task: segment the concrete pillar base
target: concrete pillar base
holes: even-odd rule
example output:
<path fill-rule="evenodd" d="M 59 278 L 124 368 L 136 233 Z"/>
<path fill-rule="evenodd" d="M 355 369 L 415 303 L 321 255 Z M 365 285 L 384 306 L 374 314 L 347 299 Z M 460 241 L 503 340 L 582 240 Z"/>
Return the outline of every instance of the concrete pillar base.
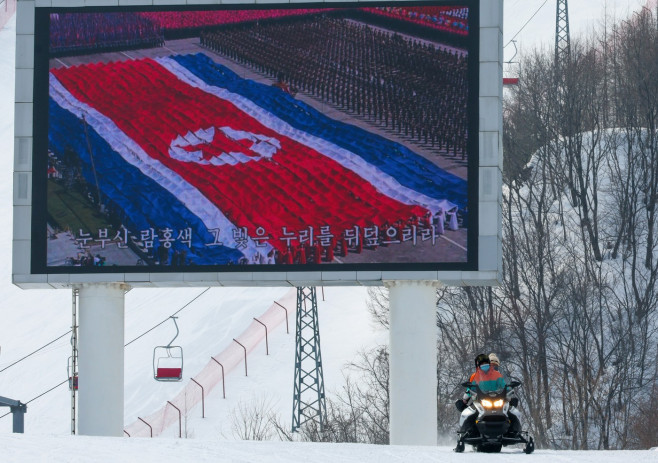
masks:
<path fill-rule="evenodd" d="M 117 283 L 80 284 L 79 294 L 78 363 L 79 367 L 78 410 L 78 434 L 100 436 L 123 436 L 124 384 L 124 295 L 129 286 Z"/>
<path fill-rule="evenodd" d="M 393 281 L 385 283 L 389 290 L 390 318 L 390 355 L 389 359 L 390 415 L 390 443 L 394 445 L 437 445 L 437 382 L 436 359 L 437 350 L 436 299 L 436 290 L 441 284 L 437 281 Z"/>

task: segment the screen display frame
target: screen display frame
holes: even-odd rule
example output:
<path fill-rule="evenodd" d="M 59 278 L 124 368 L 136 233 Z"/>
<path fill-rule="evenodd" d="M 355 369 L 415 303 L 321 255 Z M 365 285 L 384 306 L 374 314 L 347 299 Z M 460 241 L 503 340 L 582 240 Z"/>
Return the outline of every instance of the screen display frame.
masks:
<path fill-rule="evenodd" d="M 43 32 L 48 30 L 48 18 L 51 13 L 76 12 L 105 12 L 266 9 L 275 8 L 349 8 L 391 6 L 439 6 L 456 5 L 469 7 L 468 72 L 468 124 L 470 136 L 468 140 L 467 195 L 469 200 L 466 262 L 404 262 L 241 265 L 211 265 L 182 267 L 146 266 L 48 266 L 46 254 L 47 234 L 46 230 L 47 156 L 32 156 L 31 199 L 30 203 L 29 272 L 13 270 L 15 284 L 26 279 L 25 288 L 32 282 L 38 287 L 45 279 L 49 286 L 91 280 L 112 281 L 112 275 L 122 281 L 158 281 L 177 285 L 184 281 L 186 286 L 199 282 L 205 285 L 208 280 L 221 282 L 237 280 L 242 284 L 266 285 L 291 284 L 290 274 L 302 279 L 323 282 L 338 280 L 342 284 L 380 284 L 387 276 L 405 279 L 441 279 L 449 284 L 464 284 L 466 278 L 478 283 L 497 282 L 499 278 L 499 259 L 494 248 L 495 265 L 481 266 L 482 257 L 480 225 L 482 193 L 482 163 L 480 157 L 482 142 L 481 116 L 483 96 L 489 96 L 499 100 L 502 95 L 482 95 L 482 48 L 486 42 L 481 39 L 481 6 L 478 0 L 414 2 L 367 2 L 282 4 L 176 5 L 105 6 L 102 0 L 91 6 L 72 8 L 61 4 L 34 8 L 33 115 L 33 153 L 46 153 L 48 148 L 48 111 L 44 111 L 48 102 L 49 35 Z M 502 18 L 492 21 L 491 28 L 500 30 Z M 489 168 L 484 180 L 492 176 Z M 25 210 L 20 210 L 19 215 L 25 216 Z M 493 183 L 498 180 L 494 171 Z M 21 137 L 17 126 L 17 140 Z M 14 262 L 25 260 L 15 257 Z M 494 238 L 500 241 L 498 232 Z M 17 241 L 15 233 L 15 254 Z M 21 148 L 17 146 L 17 156 Z M 492 228 L 489 222 L 486 229 Z"/>

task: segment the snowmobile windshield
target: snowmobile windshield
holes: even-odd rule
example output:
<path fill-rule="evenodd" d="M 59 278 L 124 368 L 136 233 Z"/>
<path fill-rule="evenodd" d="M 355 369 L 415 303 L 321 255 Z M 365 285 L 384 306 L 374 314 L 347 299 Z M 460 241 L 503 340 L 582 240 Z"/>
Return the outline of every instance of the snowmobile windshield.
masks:
<path fill-rule="evenodd" d="M 492 381 L 483 381 L 477 382 L 477 388 L 483 393 L 489 395 L 495 394 L 496 395 L 501 395 L 505 392 L 506 388 L 506 384 L 504 378 L 500 378 Z"/>

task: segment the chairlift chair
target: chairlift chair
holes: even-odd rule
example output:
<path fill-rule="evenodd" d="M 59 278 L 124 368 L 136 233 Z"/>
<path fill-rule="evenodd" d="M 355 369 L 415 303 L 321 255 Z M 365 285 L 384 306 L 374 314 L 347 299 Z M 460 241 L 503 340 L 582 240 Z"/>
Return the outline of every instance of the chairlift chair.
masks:
<path fill-rule="evenodd" d="M 67 364 L 67 374 L 69 386 L 69 390 L 74 390 L 72 389 L 78 390 L 78 376 L 77 371 L 74 375 L 73 370 L 73 357 L 69 356 Z"/>
<path fill-rule="evenodd" d="M 155 380 L 165 382 L 178 381 L 182 381 L 183 365 L 183 349 L 179 346 L 172 346 L 173 341 L 178 337 L 179 331 L 176 321 L 177 317 L 171 316 L 170 318 L 173 320 L 176 327 L 176 334 L 167 346 L 158 346 L 154 349 L 153 358 L 153 372 Z"/>
<path fill-rule="evenodd" d="M 509 75 L 507 77 L 503 77 L 503 86 L 506 87 L 518 86 L 520 80 L 519 76 L 520 72 L 519 67 L 519 62 L 514 60 L 518 52 L 515 39 L 510 42 L 514 47 L 514 54 L 510 60 L 504 63 L 508 66 Z M 514 70 L 514 66 L 516 69 Z"/>

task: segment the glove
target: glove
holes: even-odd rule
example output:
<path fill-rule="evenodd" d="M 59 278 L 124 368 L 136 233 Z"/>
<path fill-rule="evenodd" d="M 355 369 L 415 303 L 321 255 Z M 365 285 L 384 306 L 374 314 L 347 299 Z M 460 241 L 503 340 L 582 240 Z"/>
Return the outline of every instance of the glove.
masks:
<path fill-rule="evenodd" d="M 457 408 L 460 413 L 464 411 L 467 407 L 466 403 L 461 399 L 457 399 L 455 403 L 456 408 Z"/>

